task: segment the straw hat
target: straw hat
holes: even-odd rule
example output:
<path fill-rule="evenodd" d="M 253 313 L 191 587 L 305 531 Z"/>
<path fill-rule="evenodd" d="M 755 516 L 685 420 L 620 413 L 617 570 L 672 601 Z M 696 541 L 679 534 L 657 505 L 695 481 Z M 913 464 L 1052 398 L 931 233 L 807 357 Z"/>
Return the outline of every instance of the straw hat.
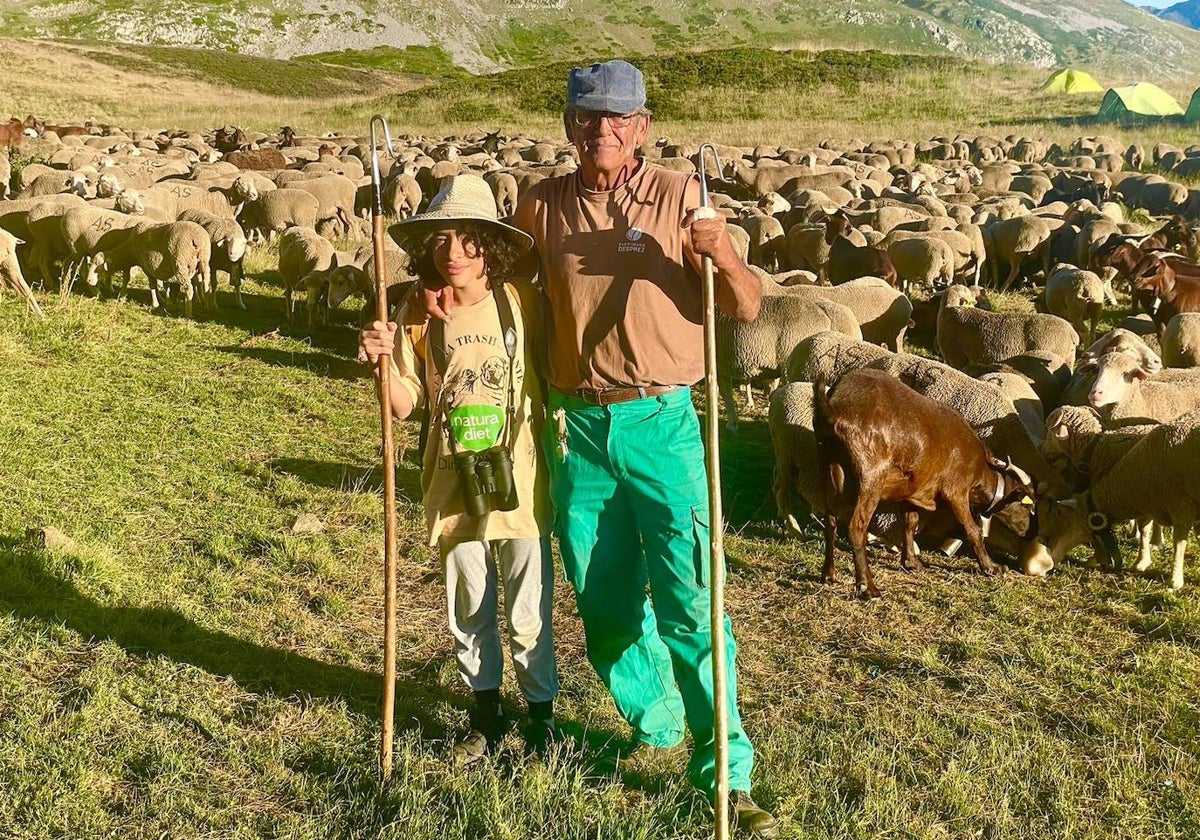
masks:
<path fill-rule="evenodd" d="M 402 248 L 405 241 L 438 230 L 450 227 L 450 223 L 467 221 L 484 223 L 505 233 L 521 250 L 528 250 L 533 244 L 532 238 L 522 231 L 499 220 L 495 200 L 490 187 L 481 177 L 471 174 L 460 174 L 447 180 L 431 202 L 425 212 L 391 225 L 387 231 Z"/>

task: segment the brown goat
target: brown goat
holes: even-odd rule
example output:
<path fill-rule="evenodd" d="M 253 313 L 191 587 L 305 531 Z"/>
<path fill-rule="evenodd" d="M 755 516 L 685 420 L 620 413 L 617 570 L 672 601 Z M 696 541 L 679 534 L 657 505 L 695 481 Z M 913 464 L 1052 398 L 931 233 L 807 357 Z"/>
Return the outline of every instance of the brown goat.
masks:
<path fill-rule="evenodd" d="M 1149 254 L 1143 258 L 1133 270 L 1133 281 L 1137 289 L 1152 292 L 1157 299 L 1157 305 L 1151 308 L 1151 316 L 1156 325 L 1161 340 L 1167 325 L 1174 316 L 1182 312 L 1200 312 L 1200 275 L 1181 273 L 1179 262 L 1166 260 L 1155 254 Z"/>
<path fill-rule="evenodd" d="M 20 119 L 13 117 L 5 123 L 0 124 L 0 146 L 11 148 L 18 146 L 25 138 L 25 125 Z"/>
<path fill-rule="evenodd" d="M 890 503 L 904 513 L 905 530 L 900 561 L 905 569 L 920 570 L 913 541 L 922 512 L 934 512 L 940 503 L 948 507 L 968 538 L 983 573 L 991 576 L 1002 570 L 989 557 L 973 509 L 986 519 L 1005 505 L 1033 493 L 1028 475 L 996 459 L 957 412 L 920 394 L 884 372 L 861 368 L 845 375 L 827 392 L 822 381 L 815 384 L 813 421 L 820 477 L 826 492 L 826 532 L 824 580 L 834 581 L 834 548 L 838 517 L 848 518 L 848 535 L 854 553 L 856 592 L 871 599 L 881 596 L 866 561 L 866 540 L 871 519 L 880 505 Z"/>
<path fill-rule="evenodd" d="M 826 218 L 825 242 L 831 246 L 825 273 L 830 283 L 836 285 L 862 277 L 872 276 L 881 278 L 894 287 L 898 285 L 898 274 L 887 251 L 882 249 L 856 246 L 848 237 L 852 225 L 843 211 L 839 210 Z"/>
<path fill-rule="evenodd" d="M 1195 276 L 1200 278 L 1200 267 L 1186 261 L 1183 256 L 1161 251 L 1155 251 L 1135 244 L 1123 236 L 1111 236 L 1095 252 L 1090 266 L 1091 270 L 1099 272 L 1106 267 L 1116 268 L 1119 277 L 1129 281 L 1135 305 L 1148 313 L 1153 314 L 1154 308 L 1153 294 L 1139 290 L 1138 276 L 1147 269 L 1143 262 L 1149 257 L 1170 262 L 1177 275 Z"/>
<path fill-rule="evenodd" d="M 1192 228 L 1182 216 L 1176 215 L 1167 221 L 1153 236 L 1156 241 L 1161 243 L 1160 247 L 1180 252 L 1186 259 L 1193 263 L 1200 262 L 1200 229 Z M 1143 248 L 1147 247 L 1144 241 Z"/>
<path fill-rule="evenodd" d="M 1162 240 L 1156 239 L 1166 228 L 1138 245 L 1123 236 L 1111 236 L 1097 248 L 1092 258 L 1090 269 L 1096 271 L 1108 267 L 1116 268 L 1120 276 L 1131 279 L 1136 277 L 1136 267 L 1146 256 L 1153 255 L 1171 261 L 1178 274 L 1200 275 L 1200 266 L 1188 262 L 1184 254 L 1179 254 L 1166 250 L 1160 250 L 1147 244 Z M 1172 223 L 1167 224 L 1173 228 L 1170 237 L 1172 243 L 1183 242 L 1183 234 L 1173 227 Z"/>

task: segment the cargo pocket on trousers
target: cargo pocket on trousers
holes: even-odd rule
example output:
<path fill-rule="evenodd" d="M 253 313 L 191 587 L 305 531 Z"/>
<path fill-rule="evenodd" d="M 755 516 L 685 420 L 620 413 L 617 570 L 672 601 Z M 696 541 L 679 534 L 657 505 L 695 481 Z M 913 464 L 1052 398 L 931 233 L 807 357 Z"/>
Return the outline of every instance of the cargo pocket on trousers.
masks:
<path fill-rule="evenodd" d="M 707 550 L 710 538 L 709 515 L 707 508 L 691 507 L 692 552 L 693 564 L 695 570 L 697 585 L 703 588 L 709 588 L 711 581 L 709 554 Z"/>

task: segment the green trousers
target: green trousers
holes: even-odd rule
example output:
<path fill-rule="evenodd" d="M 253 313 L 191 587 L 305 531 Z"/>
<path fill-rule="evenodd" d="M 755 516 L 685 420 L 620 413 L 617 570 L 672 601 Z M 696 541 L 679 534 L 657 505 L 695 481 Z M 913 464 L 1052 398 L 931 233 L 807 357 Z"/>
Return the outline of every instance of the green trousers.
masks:
<path fill-rule="evenodd" d="M 658 747 L 674 746 L 683 740 L 685 722 L 694 740 L 688 775 L 693 784 L 711 795 L 715 787 L 712 662 L 710 627 L 709 513 L 704 450 L 689 390 L 602 407 L 551 390 L 544 441 L 557 531 L 567 577 L 576 592 L 589 659 L 638 739 Z M 735 644 L 728 616 L 725 617 L 730 789 L 749 791 L 754 750 L 741 724 L 736 699 Z M 565 458 L 558 446 L 560 428 L 565 426 L 567 450 Z"/>

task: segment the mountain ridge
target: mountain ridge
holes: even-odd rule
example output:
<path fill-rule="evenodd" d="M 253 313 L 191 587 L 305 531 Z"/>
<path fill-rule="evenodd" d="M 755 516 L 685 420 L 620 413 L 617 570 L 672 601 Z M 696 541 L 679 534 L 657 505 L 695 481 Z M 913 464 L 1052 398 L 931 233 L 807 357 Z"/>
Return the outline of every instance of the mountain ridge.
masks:
<path fill-rule="evenodd" d="M 1184 1 L 1152 12 L 1161 19 L 1175 23 L 1195 29 L 1200 29 L 1200 0 L 1182 0 Z"/>
<path fill-rule="evenodd" d="M 675 0 L 651 5 L 647 0 L 610 0 L 604 4 L 574 0 L 304 0 L 139 0 L 14 0 L 0 12 L 0 33 L 10 37 L 81 38 L 111 42 L 191 46 L 283 58 L 312 54 L 371 57 L 377 46 L 397 51 L 395 69 L 407 70 L 405 55 L 411 48 L 445 56 L 442 64 L 482 73 L 558 60 L 754 45 L 781 48 L 871 48 L 894 52 L 945 54 L 992 62 L 1020 62 L 1048 69 L 1069 64 L 1116 73 L 1185 76 L 1200 74 L 1200 34 L 1174 25 L 1122 0 L 1089 0 L 1086 6 L 1052 0 L 852 0 L 831 6 L 815 0 Z"/>

